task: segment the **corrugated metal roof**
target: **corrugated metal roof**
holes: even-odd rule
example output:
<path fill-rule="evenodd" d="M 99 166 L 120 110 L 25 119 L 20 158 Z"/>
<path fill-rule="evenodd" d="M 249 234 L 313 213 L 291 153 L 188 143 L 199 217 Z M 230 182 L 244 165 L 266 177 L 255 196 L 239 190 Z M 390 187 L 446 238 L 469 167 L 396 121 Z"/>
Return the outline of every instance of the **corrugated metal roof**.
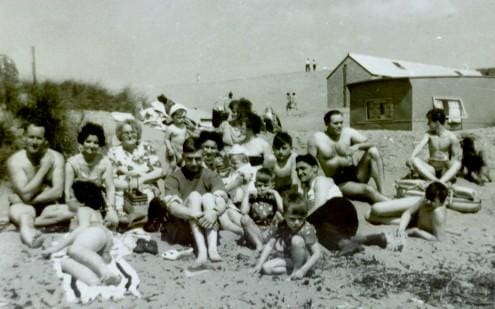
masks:
<path fill-rule="evenodd" d="M 431 65 L 419 63 L 377 57 L 353 53 L 349 53 L 349 56 L 372 74 L 372 75 L 388 77 L 410 77 L 445 76 L 483 76 L 479 71 L 473 70 L 459 69 L 446 67 L 435 65 Z"/>

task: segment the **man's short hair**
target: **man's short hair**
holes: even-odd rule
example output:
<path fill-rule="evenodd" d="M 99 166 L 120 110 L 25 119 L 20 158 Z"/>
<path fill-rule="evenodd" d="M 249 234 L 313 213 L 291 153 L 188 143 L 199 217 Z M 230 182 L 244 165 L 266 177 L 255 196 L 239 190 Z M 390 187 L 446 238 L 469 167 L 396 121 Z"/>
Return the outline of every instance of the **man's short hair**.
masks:
<path fill-rule="evenodd" d="M 318 166 L 318 163 L 315 157 L 312 155 L 308 153 L 309 154 L 299 155 L 296 158 L 296 164 L 299 162 L 304 162 L 311 166 Z"/>
<path fill-rule="evenodd" d="M 324 122 L 326 126 L 327 125 L 330 123 L 332 115 L 343 115 L 341 111 L 337 110 L 331 110 L 325 114 L 323 120 L 324 118 Z"/>
<path fill-rule="evenodd" d="M 434 201 L 434 200 L 438 199 L 439 202 L 443 204 L 445 201 L 448 195 L 448 189 L 443 183 L 436 181 L 428 185 L 425 190 L 425 198 L 430 201 Z"/>
<path fill-rule="evenodd" d="M 308 202 L 301 193 L 291 190 L 284 193 L 283 196 L 284 214 L 290 214 L 306 218 L 308 211 Z"/>
<path fill-rule="evenodd" d="M 90 135 L 94 135 L 97 137 L 99 146 L 102 147 L 106 145 L 104 130 L 102 126 L 91 122 L 88 122 L 81 128 L 78 134 L 77 139 L 78 143 L 82 145 L 85 141 Z"/>
<path fill-rule="evenodd" d="M 287 144 L 288 145 L 291 147 L 292 147 L 292 139 L 290 135 L 286 132 L 280 132 L 276 133 L 273 140 L 272 147 L 275 149 L 279 149 L 282 147 Z"/>
<path fill-rule="evenodd" d="M 439 122 L 443 125 L 445 123 L 446 117 L 445 113 L 443 109 L 436 108 L 432 108 L 434 109 L 429 110 L 426 115 L 427 119 L 433 122 Z"/>
<path fill-rule="evenodd" d="M 219 151 L 220 151 L 224 148 L 224 144 L 222 138 L 222 137 L 218 132 L 206 131 L 201 131 L 199 136 L 198 139 L 198 143 L 201 145 L 207 141 L 211 140 L 215 142 Z"/>
<path fill-rule="evenodd" d="M 194 137 L 189 137 L 184 141 L 183 146 L 183 152 L 184 154 L 189 153 L 194 153 L 200 150 L 201 150 L 201 144 L 199 143 L 199 139 Z"/>
<path fill-rule="evenodd" d="M 137 140 L 140 141 L 141 137 L 142 131 L 141 127 L 137 121 L 133 119 L 126 119 L 125 121 L 121 122 L 118 123 L 116 129 L 116 135 L 120 142 L 122 140 L 121 135 L 122 135 L 123 127 L 126 125 L 128 125 L 132 127 L 136 132 L 137 136 Z"/>

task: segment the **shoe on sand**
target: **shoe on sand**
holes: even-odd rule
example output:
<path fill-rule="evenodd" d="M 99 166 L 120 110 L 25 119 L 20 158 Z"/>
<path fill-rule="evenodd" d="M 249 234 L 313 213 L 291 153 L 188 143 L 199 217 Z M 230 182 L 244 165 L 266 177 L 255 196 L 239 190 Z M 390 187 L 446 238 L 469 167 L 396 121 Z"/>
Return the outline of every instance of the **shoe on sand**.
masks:
<path fill-rule="evenodd" d="M 169 260 L 176 260 L 184 256 L 188 256 L 193 254 L 193 248 L 187 248 L 189 249 L 181 250 L 171 249 L 162 253 L 161 255 L 164 259 Z"/>
<path fill-rule="evenodd" d="M 136 243 L 136 247 L 134 248 L 133 252 L 138 253 L 143 253 L 147 251 L 147 241 L 145 239 L 139 238 Z"/>

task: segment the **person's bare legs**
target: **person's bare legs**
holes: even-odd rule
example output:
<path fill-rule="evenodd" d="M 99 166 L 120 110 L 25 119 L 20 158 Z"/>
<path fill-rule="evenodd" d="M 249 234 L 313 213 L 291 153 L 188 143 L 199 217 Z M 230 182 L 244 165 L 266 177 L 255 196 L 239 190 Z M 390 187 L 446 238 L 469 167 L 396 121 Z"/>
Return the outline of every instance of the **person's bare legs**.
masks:
<path fill-rule="evenodd" d="M 212 228 L 206 231 L 207 239 L 207 249 L 209 258 L 213 262 L 218 262 L 223 260 L 221 256 L 219 255 L 217 246 L 218 238 L 218 224 L 215 224 Z M 203 210 L 207 211 L 208 210 L 212 210 L 215 206 L 215 201 L 216 199 L 214 195 L 209 193 L 205 193 L 202 198 L 202 202 Z"/>
<path fill-rule="evenodd" d="M 433 167 L 423 160 L 421 158 L 415 157 L 412 161 L 412 165 L 414 169 L 419 175 L 421 178 L 432 181 L 439 181 L 435 174 L 435 170 L 434 167 Z"/>
<path fill-rule="evenodd" d="M 407 197 L 380 202 L 373 204 L 368 212 L 365 217 L 370 223 L 379 224 L 399 224 L 401 216 L 403 212 L 411 207 L 423 197 Z"/>
<path fill-rule="evenodd" d="M 249 243 L 254 244 L 257 252 L 261 252 L 263 248 L 263 243 L 261 237 L 261 232 L 259 228 L 252 219 L 247 214 L 242 217 L 241 222 L 245 231 L 246 237 Z"/>
<path fill-rule="evenodd" d="M 387 196 L 383 195 L 374 188 L 368 184 L 353 182 L 350 181 L 340 184 L 339 187 L 345 197 L 347 197 L 351 199 L 364 200 L 374 203 L 391 200 Z"/>
<path fill-rule="evenodd" d="M 278 275 L 285 274 L 287 271 L 287 267 L 286 262 L 284 259 L 280 258 L 275 258 L 264 263 L 262 267 L 263 272 L 264 274 L 273 275 Z"/>
<path fill-rule="evenodd" d="M 9 198 L 10 192 L 11 191 L 7 188 L 8 187 L 0 182 L 0 226 L 8 224 L 10 220 L 9 217 L 9 213 L 10 203 Z"/>
<path fill-rule="evenodd" d="M 71 258 L 67 258 L 61 261 L 62 272 L 66 273 L 83 282 L 89 286 L 96 286 L 100 284 L 100 280 L 97 274 L 90 269 L 86 266 L 76 261 Z"/>
<path fill-rule="evenodd" d="M 45 207 L 40 215 L 34 221 L 34 227 L 45 226 L 50 225 L 62 222 L 69 221 L 75 214 L 74 212 L 70 211 L 68 206 L 64 204 L 54 204 Z"/>
<path fill-rule="evenodd" d="M 303 238 L 297 235 L 292 237 L 291 242 L 291 249 L 290 247 L 291 258 L 293 262 L 294 266 L 293 268 L 293 272 L 297 271 L 305 262 L 307 257 L 306 250 L 305 242 Z"/>
<path fill-rule="evenodd" d="M 202 264 L 206 263 L 208 258 L 207 253 L 206 241 L 204 235 L 203 230 L 199 226 L 196 221 L 192 220 L 190 222 L 191 229 L 196 246 L 198 253 L 196 260 L 196 264 Z M 189 196 L 186 202 L 186 206 L 193 211 L 198 212 L 202 212 L 201 206 L 202 202 L 202 198 L 200 194 L 196 192 L 192 192 Z"/>
<path fill-rule="evenodd" d="M 35 209 L 32 206 L 24 204 L 14 204 L 10 206 L 9 214 L 10 218 L 19 228 L 21 240 L 23 243 L 32 248 L 36 248 L 41 246 L 43 242 L 43 238 L 41 232 L 35 229 L 34 222 L 36 215 Z"/>
<path fill-rule="evenodd" d="M 79 263 L 84 265 L 93 271 L 98 276 L 101 283 L 107 285 L 117 285 L 121 279 L 120 275 L 112 274 L 104 260 L 105 259 L 97 253 L 107 248 L 107 243 L 112 240 L 107 238 L 108 236 L 103 227 L 90 227 L 81 232 L 74 241 L 67 251 L 67 255 Z"/>
<path fill-rule="evenodd" d="M 357 176 L 358 180 L 362 183 L 368 183 L 370 178 L 373 178 L 379 193 L 383 194 L 384 172 L 384 166 L 382 158 L 377 147 L 371 147 L 364 153 L 359 162 L 357 168 Z"/>
<path fill-rule="evenodd" d="M 455 161 L 454 163 L 450 164 L 448 168 L 443 174 L 439 180 L 440 182 L 445 183 L 449 182 L 450 181 L 455 178 L 457 174 L 460 170 L 462 167 L 462 165 L 460 161 Z"/>
<path fill-rule="evenodd" d="M 230 231 L 238 235 L 243 235 L 244 231 L 241 224 L 241 220 L 242 214 L 240 213 L 236 210 L 227 208 L 225 212 L 219 217 L 219 221 L 222 229 Z"/>

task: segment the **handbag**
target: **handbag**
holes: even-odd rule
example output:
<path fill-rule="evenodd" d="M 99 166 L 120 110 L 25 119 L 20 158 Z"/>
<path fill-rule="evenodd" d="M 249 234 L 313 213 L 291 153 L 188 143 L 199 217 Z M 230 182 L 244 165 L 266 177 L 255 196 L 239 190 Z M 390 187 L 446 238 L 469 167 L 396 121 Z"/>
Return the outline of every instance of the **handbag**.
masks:
<path fill-rule="evenodd" d="M 124 208 L 130 208 L 147 206 L 148 202 L 148 198 L 146 194 L 142 192 L 139 183 L 139 175 L 134 175 L 129 181 L 129 189 L 124 191 Z"/>

